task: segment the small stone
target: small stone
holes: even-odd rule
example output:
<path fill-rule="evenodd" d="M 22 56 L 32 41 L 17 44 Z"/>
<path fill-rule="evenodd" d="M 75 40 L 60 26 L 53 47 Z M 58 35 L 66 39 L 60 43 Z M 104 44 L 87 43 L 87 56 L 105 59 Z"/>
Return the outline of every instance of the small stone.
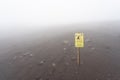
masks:
<path fill-rule="evenodd" d="M 32 57 L 34 55 L 32 54 L 28 55 Z"/>
<path fill-rule="evenodd" d="M 30 52 L 27 52 L 23 54 L 25 56 L 30 54 Z"/>
<path fill-rule="evenodd" d="M 91 40 L 90 39 L 86 39 L 85 42 L 91 42 Z"/>
<path fill-rule="evenodd" d="M 68 44 L 68 41 L 66 40 L 64 40 L 64 44 Z"/>
<path fill-rule="evenodd" d="M 45 64 L 44 63 L 44 61 L 40 61 L 39 65 Z"/>
<path fill-rule="evenodd" d="M 52 63 L 52 66 L 55 67 L 57 65 L 54 63 Z"/>
<path fill-rule="evenodd" d="M 66 50 L 66 48 L 63 49 Z"/>
<path fill-rule="evenodd" d="M 95 50 L 94 46 L 93 48 L 92 46 L 91 50 Z"/>
<path fill-rule="evenodd" d="M 45 62 L 43 61 L 39 62 L 42 64 Z"/>

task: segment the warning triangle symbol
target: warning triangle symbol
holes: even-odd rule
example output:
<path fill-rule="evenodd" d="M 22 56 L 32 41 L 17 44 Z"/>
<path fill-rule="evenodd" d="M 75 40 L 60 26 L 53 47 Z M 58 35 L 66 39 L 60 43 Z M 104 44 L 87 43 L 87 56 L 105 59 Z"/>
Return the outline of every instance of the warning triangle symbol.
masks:
<path fill-rule="evenodd" d="M 77 39 L 80 39 L 80 36 L 78 36 Z"/>

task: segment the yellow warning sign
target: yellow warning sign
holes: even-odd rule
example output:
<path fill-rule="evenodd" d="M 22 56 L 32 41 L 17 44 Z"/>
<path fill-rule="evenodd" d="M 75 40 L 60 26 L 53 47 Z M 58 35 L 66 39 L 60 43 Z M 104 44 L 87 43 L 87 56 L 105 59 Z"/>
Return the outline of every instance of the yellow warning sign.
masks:
<path fill-rule="evenodd" d="M 84 34 L 82 33 L 75 33 L 75 47 L 84 47 Z"/>

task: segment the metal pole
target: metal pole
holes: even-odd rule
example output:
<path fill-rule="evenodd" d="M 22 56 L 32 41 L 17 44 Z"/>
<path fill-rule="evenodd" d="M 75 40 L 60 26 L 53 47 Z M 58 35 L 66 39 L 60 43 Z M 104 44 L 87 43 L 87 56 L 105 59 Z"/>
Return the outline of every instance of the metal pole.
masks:
<path fill-rule="evenodd" d="M 77 64 L 80 65 L 80 48 L 77 48 Z"/>

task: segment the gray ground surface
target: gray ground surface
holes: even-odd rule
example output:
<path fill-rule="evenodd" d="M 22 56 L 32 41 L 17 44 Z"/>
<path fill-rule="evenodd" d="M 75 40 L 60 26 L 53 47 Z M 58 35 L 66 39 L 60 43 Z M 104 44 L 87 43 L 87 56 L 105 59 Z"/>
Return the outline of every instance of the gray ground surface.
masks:
<path fill-rule="evenodd" d="M 0 47 L 0 80 L 120 80 L 120 34 L 119 29 L 110 27 L 106 27 L 102 28 L 98 27 L 99 28 L 91 29 L 83 29 L 79 28 L 68 31 L 66 29 L 63 34 L 61 30 L 57 32 L 60 33 L 53 36 L 54 32 L 51 31 L 51 34 L 43 34 L 45 35 L 35 34 L 36 35 L 41 35 L 38 37 L 34 37 L 34 34 L 33 37 L 26 36 L 26 38 L 21 37 L 14 40 L 12 39 L 4 41 L 5 40 L 1 40 Z M 80 49 L 81 53 L 81 64 L 79 67 L 76 63 L 76 49 L 74 46 L 74 33 L 76 32 L 84 32 L 85 38 L 85 47 Z"/>

